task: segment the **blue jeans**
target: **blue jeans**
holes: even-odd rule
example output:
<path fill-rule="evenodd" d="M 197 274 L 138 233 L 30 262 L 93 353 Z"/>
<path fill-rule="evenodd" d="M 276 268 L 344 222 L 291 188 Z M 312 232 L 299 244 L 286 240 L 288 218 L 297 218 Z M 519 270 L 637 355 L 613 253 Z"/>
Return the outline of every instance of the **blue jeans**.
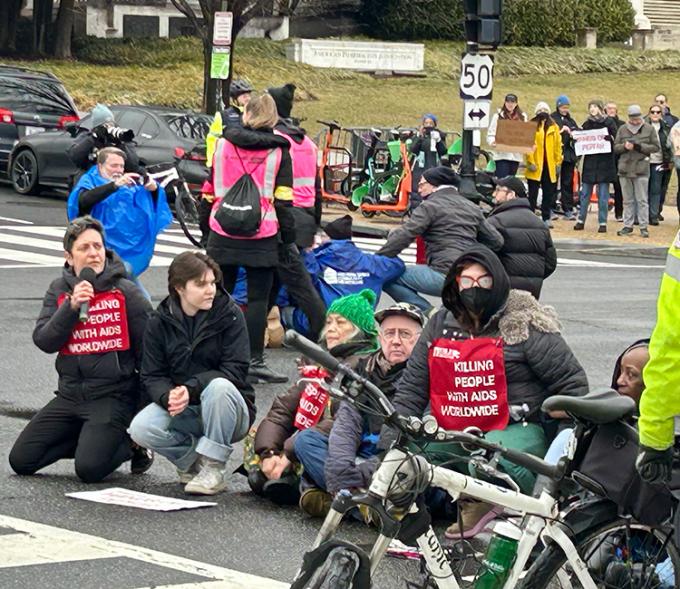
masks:
<path fill-rule="evenodd" d="M 310 428 L 302 431 L 297 434 L 294 439 L 294 450 L 298 460 L 304 467 L 304 476 L 312 482 L 317 487 L 326 491 L 326 482 L 324 470 L 328 455 L 328 446 L 329 438 L 325 435 L 316 430 Z"/>
<path fill-rule="evenodd" d="M 139 279 L 139 277 L 133 274 L 131 264 L 126 261 L 123 261 L 125 269 L 128 274 L 130 280 L 136 285 L 143 295 L 148 301 L 151 301 L 151 295 L 143 285 Z"/>
<path fill-rule="evenodd" d="M 409 265 L 401 276 L 393 282 L 384 286 L 384 291 L 393 299 L 397 302 L 404 302 L 412 304 L 416 306 L 426 313 L 433 307 L 426 299 L 417 293 L 423 293 L 428 295 L 440 297 L 445 279 L 445 275 L 425 265 Z"/>
<path fill-rule="evenodd" d="M 597 183 L 598 205 L 598 221 L 601 226 L 607 224 L 608 207 L 609 193 L 608 183 Z M 581 189 L 579 219 L 580 223 L 585 223 L 588 211 L 590 197 L 594 185 L 589 183 L 584 182 Z"/>
<path fill-rule="evenodd" d="M 567 445 L 573 430 L 572 428 L 566 428 L 561 431 L 554 439 L 551 443 L 545 455 L 544 460 L 551 465 L 556 465 L 561 457 L 566 455 L 567 451 Z"/>
<path fill-rule="evenodd" d="M 199 405 L 189 405 L 180 415 L 170 416 L 167 410 L 155 403 L 150 404 L 135 417 L 129 427 L 128 432 L 134 441 L 141 446 L 152 450 L 165 457 L 181 470 L 186 471 L 194 464 L 199 454 L 220 462 L 226 462 L 233 451 L 232 444 L 244 438 L 249 428 L 249 412 L 244 398 L 233 384 L 225 378 L 216 378 L 211 381 L 201 394 Z"/>
<path fill-rule="evenodd" d="M 650 173 L 648 190 L 649 210 L 649 221 L 658 221 L 660 210 L 663 182 L 665 171 L 656 169 L 661 165 L 659 164 L 650 164 Z"/>

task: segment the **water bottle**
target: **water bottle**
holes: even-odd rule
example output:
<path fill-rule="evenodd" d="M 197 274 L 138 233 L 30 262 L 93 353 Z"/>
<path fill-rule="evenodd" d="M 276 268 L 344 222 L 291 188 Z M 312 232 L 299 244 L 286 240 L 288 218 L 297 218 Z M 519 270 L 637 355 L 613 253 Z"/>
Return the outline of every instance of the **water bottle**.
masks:
<path fill-rule="evenodd" d="M 488 546 L 479 575 L 474 585 L 474 589 L 501 589 L 506 582 L 516 557 L 519 540 L 522 533 L 520 529 L 508 522 L 499 522 L 494 527 L 494 533 Z"/>

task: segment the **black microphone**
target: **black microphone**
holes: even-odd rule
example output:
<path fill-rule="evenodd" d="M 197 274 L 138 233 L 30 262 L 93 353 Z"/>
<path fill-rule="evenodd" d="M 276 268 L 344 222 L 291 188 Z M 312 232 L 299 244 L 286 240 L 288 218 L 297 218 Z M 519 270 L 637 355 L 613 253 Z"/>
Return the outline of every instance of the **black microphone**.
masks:
<path fill-rule="evenodd" d="M 96 274 L 95 270 L 90 267 L 85 266 L 80 272 L 79 277 L 82 281 L 86 281 L 93 285 L 96 279 Z M 89 317 L 89 301 L 85 301 L 80 305 L 79 318 L 80 322 L 86 322 Z"/>

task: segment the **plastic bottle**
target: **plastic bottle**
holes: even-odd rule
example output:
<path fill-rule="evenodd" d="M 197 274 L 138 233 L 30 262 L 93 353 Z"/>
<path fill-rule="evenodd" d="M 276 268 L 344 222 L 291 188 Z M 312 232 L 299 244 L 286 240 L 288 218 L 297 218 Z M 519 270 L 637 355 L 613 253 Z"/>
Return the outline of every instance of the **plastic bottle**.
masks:
<path fill-rule="evenodd" d="M 494 533 L 488 546 L 480 573 L 474 585 L 474 589 L 501 589 L 508 577 L 516 557 L 518 544 L 522 533 L 520 529 L 508 522 L 499 522 L 494 527 Z"/>

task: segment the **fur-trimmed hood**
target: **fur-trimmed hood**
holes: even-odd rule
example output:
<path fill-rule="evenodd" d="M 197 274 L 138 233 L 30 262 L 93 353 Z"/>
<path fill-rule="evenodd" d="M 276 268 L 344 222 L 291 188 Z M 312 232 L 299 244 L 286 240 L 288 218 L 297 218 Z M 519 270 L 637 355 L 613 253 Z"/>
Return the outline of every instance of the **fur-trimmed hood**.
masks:
<path fill-rule="evenodd" d="M 507 345 L 515 345 L 526 341 L 529 337 L 530 328 L 543 333 L 561 333 L 561 326 L 556 311 L 552 306 L 542 305 L 527 291 L 511 289 L 505 305 L 492 319 L 489 323 L 497 322 L 501 337 Z"/>

